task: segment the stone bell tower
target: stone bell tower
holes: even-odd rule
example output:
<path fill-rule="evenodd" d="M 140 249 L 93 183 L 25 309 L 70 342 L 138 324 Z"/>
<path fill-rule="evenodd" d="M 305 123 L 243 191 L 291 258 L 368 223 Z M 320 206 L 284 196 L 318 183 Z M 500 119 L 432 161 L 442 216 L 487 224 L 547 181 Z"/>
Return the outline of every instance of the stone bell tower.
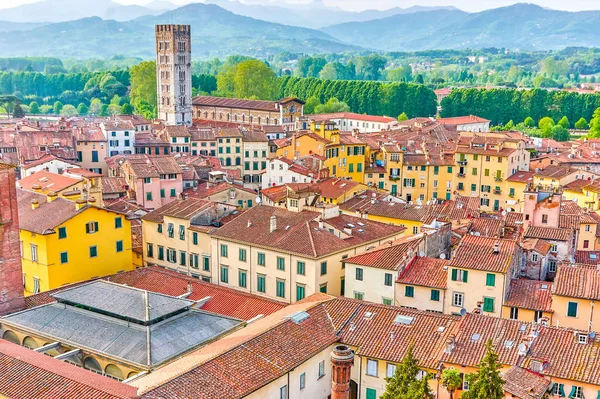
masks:
<path fill-rule="evenodd" d="M 169 125 L 192 125 L 192 83 L 191 60 L 191 25 L 155 25 L 156 39 L 156 61 L 158 118 L 164 120 Z"/>
<path fill-rule="evenodd" d="M 25 306 L 20 247 L 20 234 L 18 216 L 18 209 L 16 187 L 15 167 L 0 162 L 0 316 L 24 309 Z"/>

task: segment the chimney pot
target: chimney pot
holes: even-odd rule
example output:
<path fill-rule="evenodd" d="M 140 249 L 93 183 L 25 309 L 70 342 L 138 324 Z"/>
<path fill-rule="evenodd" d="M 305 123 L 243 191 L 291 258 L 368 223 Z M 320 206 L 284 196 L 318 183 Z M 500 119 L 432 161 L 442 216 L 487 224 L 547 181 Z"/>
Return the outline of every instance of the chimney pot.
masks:
<path fill-rule="evenodd" d="M 270 217 L 270 231 L 271 233 L 277 230 L 277 219 L 275 215 L 274 215 Z"/>
<path fill-rule="evenodd" d="M 331 399 L 350 399 L 350 391 L 351 370 L 354 359 L 354 353 L 347 345 L 336 345 L 330 355 L 332 366 L 332 378 Z"/>
<path fill-rule="evenodd" d="M 35 199 L 31 201 L 31 209 L 37 209 L 39 206 L 39 202 Z"/>
<path fill-rule="evenodd" d="M 80 210 L 81 209 L 87 205 L 87 201 L 84 201 L 86 200 L 79 198 L 75 203 L 75 208 L 76 210 Z"/>
<path fill-rule="evenodd" d="M 35 184 L 32 186 L 32 190 L 35 192 L 40 192 L 42 191 L 42 187 L 39 185 L 37 184 Z"/>
<path fill-rule="evenodd" d="M 51 191 L 47 193 L 47 202 L 49 203 L 54 201 L 58 196 L 56 192 Z"/>

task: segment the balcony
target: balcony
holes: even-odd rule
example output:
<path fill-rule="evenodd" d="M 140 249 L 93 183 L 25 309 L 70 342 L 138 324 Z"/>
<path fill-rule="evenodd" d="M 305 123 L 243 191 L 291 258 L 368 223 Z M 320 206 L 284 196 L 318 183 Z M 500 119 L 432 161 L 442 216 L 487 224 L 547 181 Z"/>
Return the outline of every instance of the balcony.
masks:
<path fill-rule="evenodd" d="M 501 182 L 504 180 L 500 177 L 496 177 L 493 179 L 497 182 Z"/>
<path fill-rule="evenodd" d="M 465 176 L 465 173 L 457 173 L 457 177 L 461 178 L 465 178 L 466 174 Z"/>
<path fill-rule="evenodd" d="M 400 176 L 398 175 L 390 175 L 389 178 L 390 181 L 396 181 L 400 180 Z"/>
<path fill-rule="evenodd" d="M 457 164 L 461 166 L 466 166 L 467 164 L 467 160 L 459 160 L 458 159 Z"/>
<path fill-rule="evenodd" d="M 457 187 L 457 191 L 464 191 L 464 186 L 462 185 L 458 185 Z"/>
<path fill-rule="evenodd" d="M 493 193 L 497 195 L 501 194 L 501 190 L 497 190 L 495 189 L 494 188 Z"/>

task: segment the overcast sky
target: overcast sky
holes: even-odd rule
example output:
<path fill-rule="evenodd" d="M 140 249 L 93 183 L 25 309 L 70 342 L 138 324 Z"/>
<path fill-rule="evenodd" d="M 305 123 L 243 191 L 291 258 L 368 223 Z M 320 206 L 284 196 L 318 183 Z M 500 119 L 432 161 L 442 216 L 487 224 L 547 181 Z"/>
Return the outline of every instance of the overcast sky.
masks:
<path fill-rule="evenodd" d="M 479 11 L 485 9 L 494 8 L 512 4 L 520 1 L 516 0 L 323 0 L 327 5 L 340 7 L 350 10 L 362 10 L 371 8 L 385 9 L 397 6 L 405 8 L 414 5 L 451 5 L 467 11 Z M 572 11 L 587 10 L 596 10 L 600 9 L 600 0 L 524 0 L 521 2 L 528 2 L 555 9 Z M 37 1 L 38 0 L 0 0 L 0 8 L 6 8 Z M 138 4 L 142 5 L 150 2 L 150 0 L 112 0 L 124 4 Z M 171 2 L 178 4 L 185 4 L 193 2 L 200 2 L 197 0 L 171 0 Z M 270 0 L 242 0 L 246 3 L 268 3 Z M 305 3 L 309 0 L 287 0 L 287 2 L 294 3 Z M 277 0 L 272 2 L 274 4 L 280 3 L 281 0 Z"/>

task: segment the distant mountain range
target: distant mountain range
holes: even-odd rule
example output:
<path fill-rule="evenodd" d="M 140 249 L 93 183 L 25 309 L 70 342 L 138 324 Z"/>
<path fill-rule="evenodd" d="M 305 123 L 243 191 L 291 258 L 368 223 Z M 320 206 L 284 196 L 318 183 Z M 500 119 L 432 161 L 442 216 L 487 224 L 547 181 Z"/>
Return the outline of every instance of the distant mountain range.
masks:
<path fill-rule="evenodd" d="M 402 50 L 457 49 L 493 47 L 534 50 L 559 49 L 570 46 L 600 47 L 600 32 L 597 27 L 600 23 L 600 11 L 569 12 L 552 10 L 529 4 L 523 3 L 471 14 L 457 10 L 442 10 L 416 13 L 409 15 L 395 15 L 387 18 L 371 21 L 340 24 L 327 27 L 321 30 L 344 42 L 379 50 Z"/>
<path fill-rule="evenodd" d="M 433 9 L 429 8 L 393 9 L 385 11 L 366 11 L 354 13 L 326 6 L 318 0 L 302 5 L 263 5 L 249 6 L 234 0 L 209 0 L 222 5 L 197 3 L 178 8 L 166 0 L 157 0 L 139 10 L 136 6 L 123 6 L 110 0 L 45 0 L 40 2 L 1 11 L 0 18 L 8 22 L 0 22 L 0 49 L 3 56 L 39 55 L 66 58 L 108 57 L 118 54 L 148 58 L 154 57 L 154 25 L 160 23 L 179 23 L 192 25 L 193 52 L 195 57 L 221 57 L 232 54 L 241 54 L 262 57 L 285 51 L 310 54 L 368 50 L 403 51 L 497 47 L 532 50 L 559 49 L 569 46 L 600 47 L 600 11 L 570 12 L 551 10 L 529 4 L 521 4 L 475 13 L 467 13 L 452 7 Z M 319 25 L 325 21 L 345 20 L 349 18 L 355 21 L 326 26 L 320 30 L 298 26 L 309 23 Z M 78 19 L 55 23 L 43 22 L 42 16 L 55 18 L 72 17 Z M 120 19 L 127 15 L 135 15 L 127 21 L 110 19 L 111 13 L 117 13 Z M 26 11 L 31 18 L 27 20 L 15 10 Z M 102 14 L 106 18 L 85 16 L 83 14 Z M 70 6 L 65 9 L 56 10 L 58 4 Z M 236 8 L 237 14 L 222 7 Z M 290 19 L 286 24 L 272 22 Z M 254 13 L 254 17 L 240 15 Z M 175 8 L 165 12 L 164 8 Z M 312 20 L 308 13 L 312 9 Z"/>

